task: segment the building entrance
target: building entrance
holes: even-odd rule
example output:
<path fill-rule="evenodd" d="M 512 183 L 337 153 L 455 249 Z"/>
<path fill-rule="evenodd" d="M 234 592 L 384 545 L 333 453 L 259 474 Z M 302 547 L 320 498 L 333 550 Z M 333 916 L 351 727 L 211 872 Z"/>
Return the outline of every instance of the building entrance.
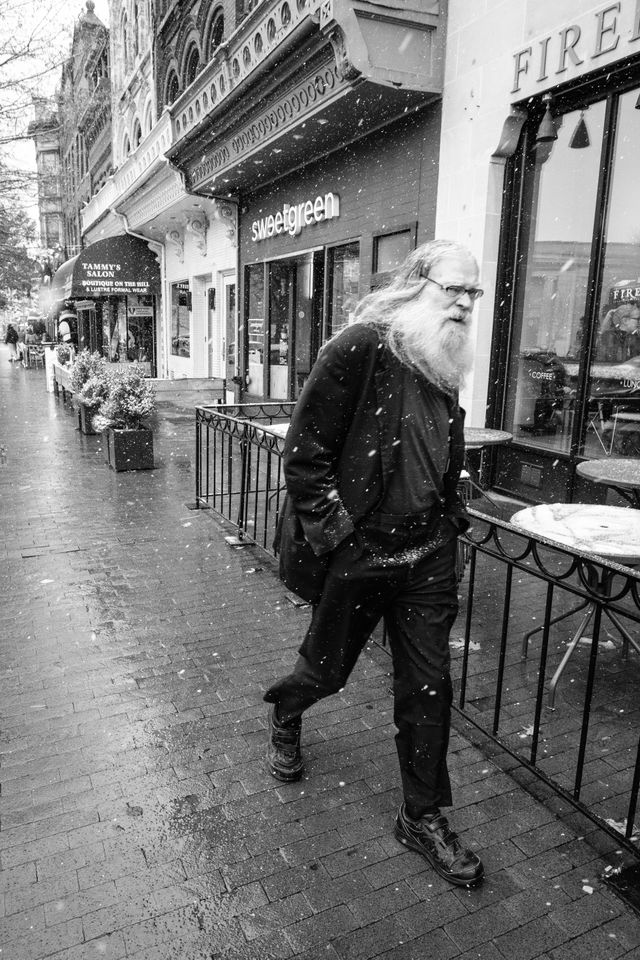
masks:
<path fill-rule="evenodd" d="M 318 349 L 320 333 L 321 300 L 323 285 L 323 251 L 316 251 L 263 264 L 254 264 L 247 267 L 245 284 L 248 340 L 248 391 L 270 399 L 296 400 L 309 374 Z"/>

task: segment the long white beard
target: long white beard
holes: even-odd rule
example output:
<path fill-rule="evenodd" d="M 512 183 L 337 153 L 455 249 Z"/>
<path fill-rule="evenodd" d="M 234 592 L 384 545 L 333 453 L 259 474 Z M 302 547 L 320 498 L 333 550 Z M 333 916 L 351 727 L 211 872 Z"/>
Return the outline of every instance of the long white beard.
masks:
<path fill-rule="evenodd" d="M 395 321 L 395 336 L 406 359 L 422 372 L 424 376 L 439 387 L 448 391 L 460 390 L 464 386 L 465 377 L 471 368 L 473 360 L 473 352 L 468 322 L 446 321 L 444 325 L 425 315 L 424 307 L 418 304 L 408 304 L 403 307 L 399 316 Z"/>

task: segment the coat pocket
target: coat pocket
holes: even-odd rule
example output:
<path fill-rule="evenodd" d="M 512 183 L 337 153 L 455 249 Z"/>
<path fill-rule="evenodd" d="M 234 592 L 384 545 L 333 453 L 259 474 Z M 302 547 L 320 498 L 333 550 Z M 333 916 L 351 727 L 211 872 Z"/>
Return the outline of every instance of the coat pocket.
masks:
<path fill-rule="evenodd" d="M 316 556 L 304 535 L 302 526 L 288 495 L 284 500 L 276 531 L 274 547 L 279 556 L 279 576 L 286 587 L 302 599 L 310 603 L 317 603 L 321 596 L 328 567 L 330 554 Z"/>

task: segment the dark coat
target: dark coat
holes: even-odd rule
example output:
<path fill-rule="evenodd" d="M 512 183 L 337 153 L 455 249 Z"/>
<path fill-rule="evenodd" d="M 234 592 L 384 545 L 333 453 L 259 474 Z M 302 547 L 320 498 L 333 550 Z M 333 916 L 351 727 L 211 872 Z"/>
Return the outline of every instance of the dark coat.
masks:
<path fill-rule="evenodd" d="M 400 419 L 404 411 L 402 365 L 380 341 L 374 328 L 354 323 L 323 348 L 296 405 L 284 445 L 284 471 L 288 495 L 275 541 L 280 553 L 280 575 L 290 589 L 309 600 L 317 599 L 329 553 L 351 534 L 359 520 L 377 509 L 384 497 L 390 477 L 401 454 L 400 444 L 394 442 L 400 433 Z M 461 531 L 468 527 L 468 518 L 456 490 L 464 458 L 463 412 L 454 399 L 450 399 L 450 456 L 445 478 L 441 509 Z"/>

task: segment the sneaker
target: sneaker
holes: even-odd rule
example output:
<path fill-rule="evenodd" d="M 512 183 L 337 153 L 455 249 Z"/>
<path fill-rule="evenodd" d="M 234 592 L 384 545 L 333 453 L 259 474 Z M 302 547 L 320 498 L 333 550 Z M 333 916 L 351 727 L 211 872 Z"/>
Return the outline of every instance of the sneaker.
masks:
<path fill-rule="evenodd" d="M 270 773 L 278 780 L 291 782 L 301 779 L 304 769 L 300 746 L 301 728 L 301 717 L 284 724 L 279 722 L 276 717 L 276 705 L 272 705 L 269 715 L 269 737 L 267 749 L 267 760 Z"/>
<path fill-rule="evenodd" d="M 470 887 L 478 883 L 484 875 L 484 869 L 481 861 L 475 853 L 463 847 L 456 833 L 450 829 L 447 818 L 441 814 L 427 815 L 416 821 L 407 817 L 404 803 L 398 812 L 395 825 L 395 835 L 399 842 L 423 855 L 441 877 L 458 886 Z"/>

